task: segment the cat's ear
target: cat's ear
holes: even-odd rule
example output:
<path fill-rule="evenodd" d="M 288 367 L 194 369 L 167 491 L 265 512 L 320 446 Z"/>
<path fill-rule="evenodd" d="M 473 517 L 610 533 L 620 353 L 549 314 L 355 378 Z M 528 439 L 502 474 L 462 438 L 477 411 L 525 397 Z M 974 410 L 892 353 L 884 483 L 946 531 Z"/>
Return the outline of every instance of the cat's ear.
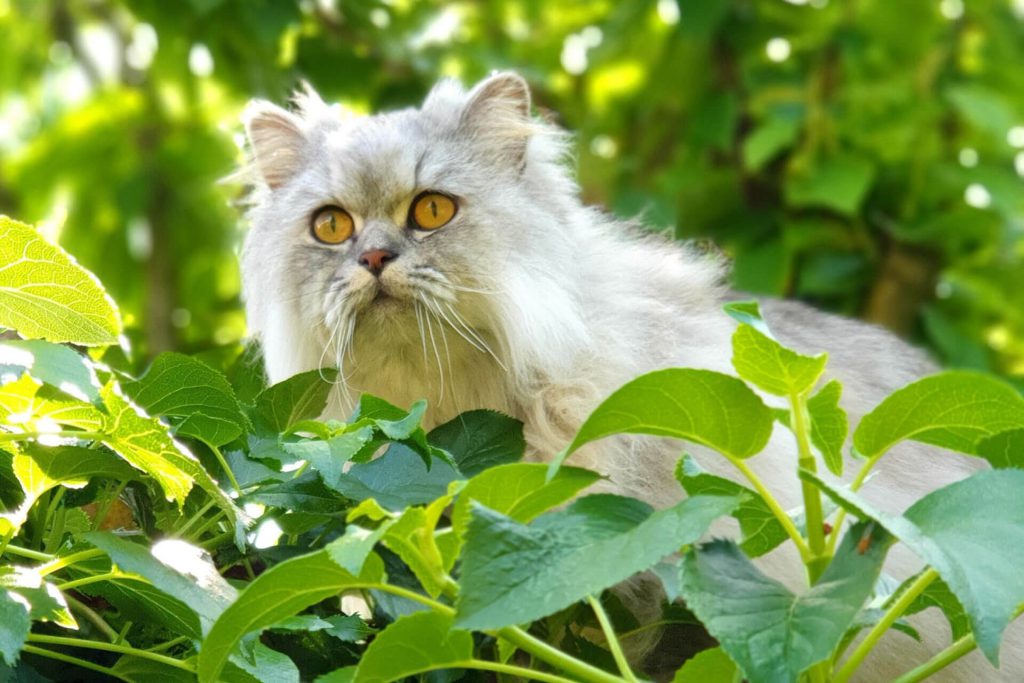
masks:
<path fill-rule="evenodd" d="M 503 157 L 521 166 L 524 160 L 529 139 L 536 129 L 530 117 L 530 91 L 525 79 L 512 72 L 498 72 L 478 84 L 469 94 L 469 100 L 461 115 L 460 127 L 472 136 L 481 140 Z"/>
<path fill-rule="evenodd" d="M 254 99 L 248 106 L 243 115 L 243 120 L 252 151 L 256 169 L 270 188 L 277 188 L 294 176 L 301 168 L 304 149 L 307 143 L 303 130 L 302 120 L 297 116 L 269 102 Z"/>

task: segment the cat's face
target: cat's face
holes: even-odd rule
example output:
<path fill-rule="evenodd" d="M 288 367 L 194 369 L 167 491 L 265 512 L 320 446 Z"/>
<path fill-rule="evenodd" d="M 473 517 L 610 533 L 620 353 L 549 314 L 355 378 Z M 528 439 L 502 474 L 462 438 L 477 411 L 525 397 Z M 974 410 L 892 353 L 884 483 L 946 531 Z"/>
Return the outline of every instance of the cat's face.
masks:
<path fill-rule="evenodd" d="M 258 185 L 243 257 L 243 266 L 250 327 L 262 338 L 272 381 L 309 367 L 342 366 L 362 347 L 388 345 L 394 354 L 412 353 L 431 344 L 434 326 L 455 343 L 494 356 L 502 344 L 503 296 L 516 288 L 526 261 L 537 267 L 536 249 L 558 252 L 557 240 L 549 246 L 556 202 L 538 201 L 537 190 L 545 182 L 530 172 L 530 142 L 538 128 L 529 117 L 529 95 L 523 80 L 507 73 L 492 77 L 467 94 L 449 83 L 436 87 L 422 108 L 360 118 L 345 117 L 310 93 L 301 99 L 297 115 L 264 103 L 253 106 L 246 119 L 256 169 L 264 181 Z"/>

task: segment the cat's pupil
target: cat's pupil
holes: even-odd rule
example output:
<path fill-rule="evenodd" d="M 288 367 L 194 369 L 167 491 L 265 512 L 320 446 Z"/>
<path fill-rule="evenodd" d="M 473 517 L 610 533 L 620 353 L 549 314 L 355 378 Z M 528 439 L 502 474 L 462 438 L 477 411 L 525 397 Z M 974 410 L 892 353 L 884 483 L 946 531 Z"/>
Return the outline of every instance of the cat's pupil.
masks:
<path fill-rule="evenodd" d="M 438 214 L 438 211 L 437 204 L 436 200 L 431 200 L 430 203 L 430 208 L 434 217 L 437 218 Z"/>
<path fill-rule="evenodd" d="M 331 214 L 329 220 L 329 228 L 330 232 L 335 233 L 337 230 L 336 222 L 336 218 L 334 214 Z"/>

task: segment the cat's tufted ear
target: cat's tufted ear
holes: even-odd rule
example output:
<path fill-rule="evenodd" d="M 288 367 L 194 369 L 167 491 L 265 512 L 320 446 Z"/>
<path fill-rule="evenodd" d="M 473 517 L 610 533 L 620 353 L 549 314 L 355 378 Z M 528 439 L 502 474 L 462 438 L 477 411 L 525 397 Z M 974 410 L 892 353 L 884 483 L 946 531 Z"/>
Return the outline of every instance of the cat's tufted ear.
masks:
<path fill-rule="evenodd" d="M 460 127 L 475 138 L 479 139 L 503 157 L 521 166 L 524 160 L 528 141 L 535 130 L 535 126 L 530 117 L 530 98 L 529 87 L 523 78 L 512 72 L 498 72 L 478 84 L 469 94 L 469 100 L 461 115 Z"/>
<path fill-rule="evenodd" d="M 273 189 L 279 187 L 295 175 L 301 168 L 303 152 L 307 142 L 300 118 L 277 106 L 263 100 L 254 100 L 248 106 L 243 115 L 243 120 L 253 154 L 256 168 L 269 187 Z"/>

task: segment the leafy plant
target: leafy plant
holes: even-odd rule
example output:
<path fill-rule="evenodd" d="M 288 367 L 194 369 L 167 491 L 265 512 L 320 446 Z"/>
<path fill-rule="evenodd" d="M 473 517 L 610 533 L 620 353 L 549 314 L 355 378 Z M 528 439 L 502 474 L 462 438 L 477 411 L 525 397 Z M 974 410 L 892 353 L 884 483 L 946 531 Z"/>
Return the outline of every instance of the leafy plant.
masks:
<path fill-rule="evenodd" d="M 910 628 L 900 618 L 934 605 L 953 623 L 956 642 L 899 680 L 919 681 L 976 647 L 995 665 L 1003 632 L 1024 602 L 1024 505 L 1018 493 L 1024 486 L 1024 398 L 1010 386 L 985 375 L 952 371 L 921 380 L 894 393 L 863 418 L 852 437 L 858 472 L 847 489 L 821 478 L 819 465 L 839 474 L 848 429 L 838 381 L 818 386 L 828 358 L 802 356 L 778 344 L 754 303 L 732 304 L 735 377 L 703 370 L 667 369 L 639 377 L 609 396 L 550 465 L 523 462 L 522 425 L 507 416 L 478 409 L 427 432 L 421 425 L 425 404 L 407 410 L 366 395 L 349 421 L 321 420 L 335 375 L 315 370 L 266 388 L 251 355 L 237 353 L 219 367 L 182 354 L 163 354 L 137 379 L 120 369 L 120 316 L 92 277 L 28 226 L 0 218 L 1 250 L 0 324 L 28 338 L 0 341 L 0 671 L 16 676 L 62 677 L 56 663 L 123 680 L 391 681 L 443 671 L 444 680 L 472 679 L 473 671 L 551 682 L 638 680 L 628 656 L 630 640 L 643 631 L 609 589 L 652 567 L 718 642 L 676 671 L 676 681 L 847 681 L 887 631 Z M 677 437 L 716 450 L 748 485 L 707 473 L 690 455 L 675 470 L 686 500 L 661 511 L 628 497 L 585 493 L 601 476 L 562 462 L 589 442 L 622 433 Z M 872 469 L 896 443 L 912 439 L 984 458 L 994 467 L 927 495 L 901 516 L 877 510 L 856 493 Z M 776 420 L 791 430 L 804 502 L 803 521 L 792 518 L 747 463 L 764 449 Z M 750 560 L 786 542 L 794 544 L 807 568 L 808 589 L 796 595 Z M 879 580 L 886 554 L 898 542 L 918 554 L 928 567 L 893 592 Z M 712 521 L 729 514 L 739 521 L 742 539 L 701 542 Z M 359 595 L 371 612 L 344 613 L 341 595 Z M 769 409 L 754 388 L 785 401 L 787 409 Z M 668 606 L 665 620 L 693 620 Z M 44 266 L 21 268 L 35 253 Z"/>

